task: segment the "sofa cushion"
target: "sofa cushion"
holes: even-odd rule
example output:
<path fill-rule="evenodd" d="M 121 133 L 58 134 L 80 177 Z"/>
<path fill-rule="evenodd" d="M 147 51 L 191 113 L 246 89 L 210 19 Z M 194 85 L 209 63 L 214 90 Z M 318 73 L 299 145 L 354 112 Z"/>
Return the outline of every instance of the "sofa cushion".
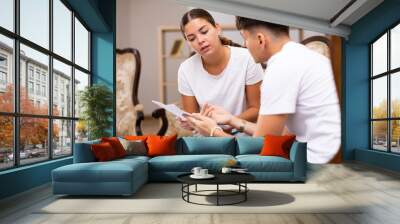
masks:
<path fill-rule="evenodd" d="M 291 147 L 296 137 L 295 135 L 286 135 L 282 136 L 266 135 L 264 140 L 264 144 L 262 149 L 260 153 L 261 156 L 278 156 L 283 157 L 287 159 L 289 159 L 289 155 Z"/>
<path fill-rule="evenodd" d="M 234 138 L 230 137 L 183 137 L 178 141 L 177 148 L 177 154 L 191 155 L 208 154 L 217 154 L 234 155 L 235 151 L 235 143 Z"/>
<path fill-rule="evenodd" d="M 263 147 L 264 142 L 264 138 L 262 137 L 253 138 L 255 137 L 239 137 L 235 139 L 237 143 L 236 148 L 236 155 L 253 154 L 259 154 L 261 150 Z"/>
<path fill-rule="evenodd" d="M 119 138 L 115 137 L 104 137 L 100 139 L 102 142 L 106 142 L 110 143 L 114 151 L 117 158 L 121 158 L 126 156 L 126 152 L 123 146 L 119 140 Z"/>
<path fill-rule="evenodd" d="M 140 140 L 127 140 L 123 138 L 119 138 L 120 141 L 126 152 L 126 156 L 133 155 L 147 156 L 147 150 L 145 142 L 144 142 Z"/>
<path fill-rule="evenodd" d="M 113 160 L 119 157 L 116 155 L 114 150 L 111 144 L 107 142 L 103 142 L 98 144 L 93 144 L 91 145 L 91 149 L 97 161 L 101 161 L 100 162 Z"/>
<path fill-rule="evenodd" d="M 175 155 L 176 153 L 176 143 L 177 135 L 172 135 L 174 136 L 148 136 L 146 141 L 148 149 L 148 153 L 147 155 L 152 157 L 156 156 L 171 155 Z"/>
<path fill-rule="evenodd" d="M 132 177 L 134 172 L 143 172 L 145 166 L 147 166 L 146 162 L 139 160 L 130 159 L 130 161 L 122 160 L 118 160 L 106 162 L 80 163 L 67 165 L 56 169 L 52 171 L 53 177 L 53 181 L 62 182 L 128 182 L 132 181 Z M 147 176 L 147 172 L 142 174 Z"/>
<path fill-rule="evenodd" d="M 249 172 L 292 172 L 293 170 L 293 163 L 289 160 L 282 157 L 272 156 L 249 155 L 239 155 L 235 157 L 238 161 L 241 168 L 247 168 Z"/>
<path fill-rule="evenodd" d="M 149 170 L 153 172 L 156 171 L 171 172 L 169 171 L 180 172 L 191 172 L 192 167 L 202 167 L 208 169 L 212 172 L 218 171 L 226 164 L 229 159 L 236 159 L 230 155 L 220 155 L 210 154 L 208 155 L 184 155 L 164 156 L 154 157 L 149 160 Z"/>
<path fill-rule="evenodd" d="M 97 140 L 90 141 L 78 143 L 75 143 L 74 151 L 73 156 L 73 162 L 76 163 L 94 162 L 97 160 L 96 159 L 92 151 L 91 150 L 91 145 L 94 144 L 98 144 L 101 142 L 98 138 Z"/>

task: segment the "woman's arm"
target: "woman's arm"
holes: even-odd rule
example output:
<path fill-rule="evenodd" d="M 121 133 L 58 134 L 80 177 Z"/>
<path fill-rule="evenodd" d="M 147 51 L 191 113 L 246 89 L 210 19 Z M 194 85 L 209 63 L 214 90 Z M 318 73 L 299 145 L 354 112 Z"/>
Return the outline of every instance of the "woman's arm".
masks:
<path fill-rule="evenodd" d="M 191 96 L 181 95 L 181 98 L 183 110 L 189 113 L 198 113 L 200 110 L 198 103 L 195 97 L 193 96 Z"/>
<path fill-rule="evenodd" d="M 260 82 L 250 85 L 246 85 L 245 92 L 246 92 L 247 108 L 246 110 L 241 113 L 238 117 L 239 118 L 252 122 L 256 122 L 257 120 L 259 110 L 260 106 L 260 90 L 261 80 Z"/>

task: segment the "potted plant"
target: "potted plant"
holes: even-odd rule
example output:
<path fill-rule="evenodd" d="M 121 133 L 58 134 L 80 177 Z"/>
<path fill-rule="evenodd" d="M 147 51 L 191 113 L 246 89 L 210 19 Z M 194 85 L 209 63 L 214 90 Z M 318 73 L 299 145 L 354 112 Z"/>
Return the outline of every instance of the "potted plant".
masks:
<path fill-rule="evenodd" d="M 83 122 L 87 127 L 89 140 L 91 140 L 103 137 L 109 136 L 109 132 L 107 131 L 112 125 L 112 117 L 113 95 L 109 88 L 102 84 L 96 84 L 87 87 L 79 94 L 80 98 L 79 105 L 82 110 L 81 118 L 85 121 Z"/>

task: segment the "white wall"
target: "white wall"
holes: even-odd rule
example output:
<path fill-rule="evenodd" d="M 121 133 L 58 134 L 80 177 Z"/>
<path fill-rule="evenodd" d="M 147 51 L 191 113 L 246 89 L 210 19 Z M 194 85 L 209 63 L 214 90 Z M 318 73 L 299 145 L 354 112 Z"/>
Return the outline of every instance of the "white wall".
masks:
<path fill-rule="evenodd" d="M 173 0 L 117 0 L 117 48 L 136 48 L 140 51 L 142 59 L 142 67 L 139 91 L 139 100 L 144 106 L 145 115 L 149 115 L 157 107 L 150 101 L 154 99 L 158 100 L 160 95 L 159 90 L 159 75 L 158 40 L 158 26 L 179 26 L 180 20 L 182 16 L 187 10 L 186 6 L 180 5 Z"/>

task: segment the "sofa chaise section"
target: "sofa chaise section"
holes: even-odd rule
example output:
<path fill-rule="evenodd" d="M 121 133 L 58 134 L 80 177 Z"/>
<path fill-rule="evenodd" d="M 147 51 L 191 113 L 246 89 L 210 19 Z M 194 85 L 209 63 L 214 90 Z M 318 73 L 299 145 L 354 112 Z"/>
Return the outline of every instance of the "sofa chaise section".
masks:
<path fill-rule="evenodd" d="M 58 168 L 52 171 L 52 177 L 53 193 L 56 194 L 79 195 L 131 195 L 134 193 L 143 185 L 148 181 L 148 157 L 144 156 L 128 156 L 124 158 L 105 162 L 95 162 L 94 156 L 91 154 L 90 145 L 96 142 L 90 142 L 88 143 L 79 143 L 75 144 L 74 161 L 75 163 Z"/>

